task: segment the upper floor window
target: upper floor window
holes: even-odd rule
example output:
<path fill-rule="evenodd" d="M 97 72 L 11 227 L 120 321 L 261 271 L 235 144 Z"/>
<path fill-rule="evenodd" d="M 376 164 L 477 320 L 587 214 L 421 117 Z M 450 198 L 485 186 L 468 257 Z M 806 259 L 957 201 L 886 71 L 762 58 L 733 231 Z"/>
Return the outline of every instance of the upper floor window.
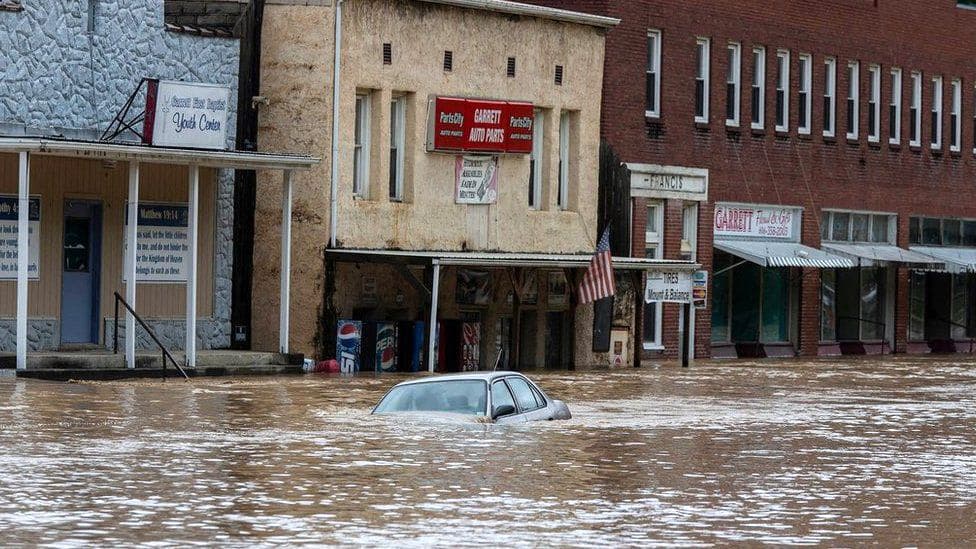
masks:
<path fill-rule="evenodd" d="M 728 46 L 728 68 L 726 82 L 726 124 L 729 126 L 738 127 L 740 118 L 740 97 L 741 65 L 741 45 L 738 43 L 730 43 Z"/>
<path fill-rule="evenodd" d="M 559 135 L 559 161 L 558 174 L 557 207 L 561 210 L 567 210 L 570 206 L 570 147 L 571 113 L 565 111 L 560 114 Z"/>
<path fill-rule="evenodd" d="M 878 214 L 858 212 L 824 210 L 822 214 L 821 227 L 821 237 L 823 241 L 873 243 L 891 243 L 895 241 L 893 216 L 886 214 Z"/>
<path fill-rule="evenodd" d="M 798 115 L 798 133 L 808 135 L 811 133 L 812 81 L 812 56 L 808 54 L 799 54 L 799 62 Z"/>
<path fill-rule="evenodd" d="M 402 201 L 404 196 L 403 188 L 404 184 L 405 132 L 406 108 L 406 99 L 403 95 L 392 98 L 390 117 L 389 184 L 389 199 L 396 201 Z"/>
<path fill-rule="evenodd" d="M 870 65 L 869 70 L 868 126 L 868 138 L 869 142 L 877 143 L 880 139 L 881 77 L 881 67 L 877 65 Z"/>
<path fill-rule="evenodd" d="M 976 220 L 967 220 L 912 217 L 909 222 L 909 243 L 913 245 L 956 246 L 976 247 Z"/>
<path fill-rule="evenodd" d="M 532 149 L 530 157 L 530 167 L 528 204 L 531 209 L 541 209 L 542 205 L 544 142 L 544 128 L 543 130 L 545 116 L 542 110 L 536 110 L 533 125 L 533 136 Z"/>
<path fill-rule="evenodd" d="M 954 79 L 951 83 L 950 125 L 950 151 L 958 153 L 961 149 L 961 126 L 960 122 L 962 103 L 962 82 L 958 79 Z"/>
<path fill-rule="evenodd" d="M 835 137 L 836 115 L 836 80 L 837 72 L 836 59 L 832 58 L 826 58 L 824 66 L 824 90 L 823 113 L 823 135 L 826 137 Z"/>
<path fill-rule="evenodd" d="M 790 99 L 789 95 L 790 81 L 790 52 L 785 50 L 779 50 L 777 54 L 776 97 L 776 119 L 775 130 L 781 132 L 787 132 L 789 129 L 789 103 Z"/>
<path fill-rule="evenodd" d="M 753 72 L 751 100 L 752 117 L 751 126 L 754 129 L 763 129 L 765 126 L 765 112 L 766 52 L 764 47 L 759 46 L 753 49 Z"/>
<path fill-rule="evenodd" d="M 707 38 L 698 38 L 696 42 L 696 67 L 695 90 L 695 121 L 701 123 L 707 123 L 709 118 L 709 87 L 710 67 L 710 40 Z"/>
<path fill-rule="evenodd" d="M 939 151 L 942 147 L 942 120 L 943 98 L 943 80 L 941 76 L 935 76 L 932 80 L 932 91 L 933 95 L 932 99 L 931 120 L 931 148 Z"/>
<path fill-rule="evenodd" d="M 891 88 L 889 108 L 889 143 L 894 144 L 899 144 L 901 139 L 901 114 L 902 92 L 902 71 L 898 68 L 892 68 L 890 72 L 891 76 Z"/>
<path fill-rule="evenodd" d="M 656 118 L 660 116 L 660 77 L 661 55 L 661 32 L 658 30 L 649 30 L 647 36 L 647 56 L 646 79 L 646 116 Z"/>
<path fill-rule="evenodd" d="M 919 72 L 911 72 L 911 92 L 909 108 L 910 127 L 909 130 L 909 144 L 916 147 L 921 145 L 921 119 L 922 115 L 921 111 L 922 105 L 922 74 Z"/>
<path fill-rule="evenodd" d="M 847 139 L 857 140 L 859 136 L 859 62 L 853 61 L 848 63 L 848 83 L 847 106 L 846 112 L 847 114 Z"/>
<path fill-rule="evenodd" d="M 369 171 L 370 133 L 370 96 L 366 94 L 357 94 L 355 106 L 355 137 L 353 167 L 353 194 L 362 198 L 368 195 Z"/>

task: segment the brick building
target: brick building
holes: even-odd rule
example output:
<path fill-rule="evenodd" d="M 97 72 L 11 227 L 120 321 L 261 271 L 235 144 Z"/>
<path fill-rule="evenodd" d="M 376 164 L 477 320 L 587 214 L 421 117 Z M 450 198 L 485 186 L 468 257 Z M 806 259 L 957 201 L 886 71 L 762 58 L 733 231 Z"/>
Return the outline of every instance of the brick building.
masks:
<path fill-rule="evenodd" d="M 669 259 L 691 254 L 710 271 L 709 304 L 695 319 L 697 356 L 776 356 L 969 350 L 974 326 L 971 270 L 976 239 L 976 200 L 971 199 L 974 180 L 976 73 L 971 57 L 976 37 L 976 11 L 953 0 L 908 5 L 890 0 L 770 3 L 750 0 L 699 2 L 566 0 L 540 3 L 619 18 L 622 23 L 608 35 L 604 81 L 602 137 L 628 170 L 630 213 L 611 217 L 632 239 L 620 244 L 636 255 L 654 253 Z M 676 354 L 678 308 L 665 305 L 662 313 L 646 307 L 644 352 Z M 694 193 L 675 194 L 683 184 Z M 939 29 L 935 40 L 924 29 Z"/>

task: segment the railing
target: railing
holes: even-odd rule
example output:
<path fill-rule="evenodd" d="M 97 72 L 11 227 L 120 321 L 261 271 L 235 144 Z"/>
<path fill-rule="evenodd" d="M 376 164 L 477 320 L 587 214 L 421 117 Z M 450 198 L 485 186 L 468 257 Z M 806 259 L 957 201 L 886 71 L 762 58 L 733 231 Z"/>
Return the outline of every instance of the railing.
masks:
<path fill-rule="evenodd" d="M 836 320 L 852 320 L 860 322 L 864 322 L 878 326 L 881 326 L 886 332 L 887 323 L 882 321 L 877 321 L 872 319 L 848 316 L 838 316 Z M 893 351 L 893 350 L 891 345 L 888 340 L 886 335 L 881 338 L 881 354 L 884 355 L 884 350 L 887 346 L 890 355 Z"/>
<path fill-rule="evenodd" d="M 968 332 L 969 330 L 969 326 L 961 324 L 949 319 L 938 317 L 933 317 L 933 319 L 939 322 L 943 322 L 952 327 L 958 327 L 962 328 Z M 970 347 L 969 352 L 971 354 L 973 353 L 974 345 L 974 337 L 971 336 L 968 338 Z M 955 341 L 950 330 L 949 336 L 949 340 Z"/>
<path fill-rule="evenodd" d="M 125 308 L 142 327 L 160 349 L 162 353 L 162 357 L 163 379 L 166 379 L 167 360 L 171 361 L 177 370 L 189 381 L 189 376 L 160 341 L 155 334 L 150 328 L 117 291 L 114 292 L 115 300 L 114 334 L 114 354 L 118 354 L 119 350 L 119 304 L 121 303 Z"/>

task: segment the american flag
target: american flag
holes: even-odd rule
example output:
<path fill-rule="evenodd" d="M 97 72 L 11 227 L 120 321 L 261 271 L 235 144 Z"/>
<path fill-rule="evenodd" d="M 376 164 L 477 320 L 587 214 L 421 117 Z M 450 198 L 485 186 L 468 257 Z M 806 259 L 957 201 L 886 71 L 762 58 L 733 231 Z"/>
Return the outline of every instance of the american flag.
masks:
<path fill-rule="evenodd" d="M 615 295 L 615 287 L 609 238 L 609 226 L 604 231 L 596 249 L 595 254 L 588 268 L 578 289 L 580 303 L 584 304 Z"/>

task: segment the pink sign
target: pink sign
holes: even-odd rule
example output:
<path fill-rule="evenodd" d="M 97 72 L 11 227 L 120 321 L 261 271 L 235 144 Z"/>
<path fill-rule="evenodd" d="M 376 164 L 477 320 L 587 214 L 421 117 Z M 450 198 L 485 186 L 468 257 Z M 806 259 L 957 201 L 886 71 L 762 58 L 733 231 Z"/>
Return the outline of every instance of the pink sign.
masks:
<path fill-rule="evenodd" d="M 798 214 L 794 208 L 738 205 L 717 205 L 715 209 L 714 222 L 714 233 L 715 237 L 728 236 L 749 236 L 766 238 L 789 239 L 794 238 L 794 216 Z"/>

